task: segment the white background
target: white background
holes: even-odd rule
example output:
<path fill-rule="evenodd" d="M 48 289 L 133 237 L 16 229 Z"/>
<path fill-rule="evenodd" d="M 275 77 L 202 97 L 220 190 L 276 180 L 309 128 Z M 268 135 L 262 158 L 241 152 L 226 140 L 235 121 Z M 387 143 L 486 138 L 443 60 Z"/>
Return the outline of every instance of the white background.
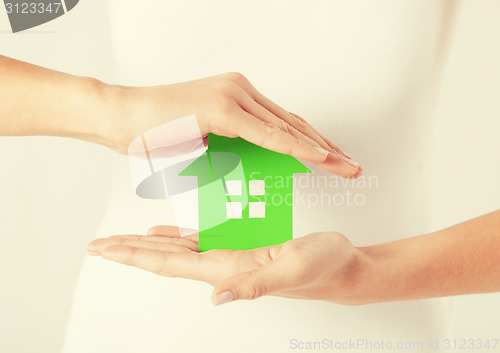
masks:
<path fill-rule="evenodd" d="M 0 231 L 2 243 L 0 254 L 0 352 L 56 352 L 60 347 L 73 290 L 87 242 L 94 237 L 105 203 L 110 181 L 109 164 L 116 159 L 124 158 L 102 147 L 71 140 L 40 137 L 8 138 L 0 138 L 0 153 L 2 164 L 0 170 Z M 438 229 L 498 208 L 500 197 L 500 143 L 498 137 L 500 130 L 500 45 L 498 41 L 500 2 L 493 0 L 461 0 L 455 15 L 435 114 L 436 132 L 428 142 L 435 143 L 434 196 L 434 227 Z M 4 11 L 0 11 L 0 54 L 78 75 L 94 76 L 107 81 L 113 81 L 113 63 L 107 33 L 105 8 L 99 0 L 84 0 L 66 16 L 27 32 L 12 34 Z M 466 296 L 454 299 L 454 333 L 456 337 L 498 337 L 500 316 L 499 294 Z"/>

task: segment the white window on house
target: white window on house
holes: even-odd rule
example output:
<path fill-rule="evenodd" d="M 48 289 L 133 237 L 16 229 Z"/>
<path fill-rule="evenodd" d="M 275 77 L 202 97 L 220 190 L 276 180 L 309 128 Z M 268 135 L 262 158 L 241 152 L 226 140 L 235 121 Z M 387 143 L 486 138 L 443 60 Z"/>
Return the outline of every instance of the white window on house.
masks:
<path fill-rule="evenodd" d="M 241 202 L 226 202 L 227 219 L 242 219 L 242 206 Z M 265 202 L 249 202 L 249 218 L 265 218 Z M 225 182 L 225 190 L 227 196 L 235 196 L 242 195 L 242 182 L 239 180 L 229 180 Z M 254 196 L 265 195 L 265 180 L 250 180 L 248 191 L 250 196 Z"/>
<path fill-rule="evenodd" d="M 225 185 L 226 195 L 232 196 L 237 195 L 241 195 L 242 193 L 242 182 L 239 180 L 228 180 L 230 181 L 225 181 Z"/>
<path fill-rule="evenodd" d="M 249 202 L 249 218 L 265 218 L 265 202 Z M 254 196 L 265 195 L 265 180 L 249 180 L 249 195 Z"/>
<path fill-rule="evenodd" d="M 265 218 L 265 202 L 250 202 L 249 205 L 249 217 L 252 218 Z"/>
<path fill-rule="evenodd" d="M 238 218 L 242 219 L 242 209 L 241 202 L 227 202 L 226 205 L 227 218 L 230 219 Z"/>
<path fill-rule="evenodd" d="M 251 196 L 258 195 L 265 195 L 265 184 L 264 180 L 250 180 L 249 183 L 249 195 L 253 195 Z"/>

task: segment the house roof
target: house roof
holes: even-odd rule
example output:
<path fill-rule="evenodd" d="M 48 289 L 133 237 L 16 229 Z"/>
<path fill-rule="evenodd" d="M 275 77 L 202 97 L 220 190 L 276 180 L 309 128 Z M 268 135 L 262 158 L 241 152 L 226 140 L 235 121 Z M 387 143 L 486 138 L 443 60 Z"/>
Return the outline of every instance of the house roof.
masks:
<path fill-rule="evenodd" d="M 242 168 L 246 180 L 255 179 L 256 174 L 252 175 L 252 173 L 259 173 L 263 176 L 286 176 L 298 173 L 310 173 L 311 171 L 294 157 L 268 150 L 259 146 L 253 144 L 241 138 L 231 138 L 220 136 L 213 134 L 208 134 L 208 147 L 207 151 L 192 163 L 179 174 L 181 176 L 199 176 L 198 183 L 203 184 L 222 178 L 226 175 L 233 174 L 235 170 Z"/>

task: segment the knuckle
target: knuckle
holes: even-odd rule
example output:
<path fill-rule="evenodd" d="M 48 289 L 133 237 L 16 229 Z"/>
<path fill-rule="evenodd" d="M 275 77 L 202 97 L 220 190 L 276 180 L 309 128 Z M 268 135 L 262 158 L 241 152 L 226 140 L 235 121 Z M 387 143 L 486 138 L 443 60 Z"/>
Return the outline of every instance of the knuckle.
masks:
<path fill-rule="evenodd" d="M 292 134 L 294 133 L 294 129 L 289 123 L 284 120 L 281 120 L 282 124 L 282 129 L 285 133 Z"/>
<path fill-rule="evenodd" d="M 130 265 L 134 266 L 138 264 L 139 263 L 138 258 L 138 248 L 133 247 L 129 250 L 131 251 L 130 259 L 130 263 L 127 264 Z"/>
<path fill-rule="evenodd" d="M 234 83 L 236 83 L 239 85 L 243 85 L 247 83 L 248 83 L 248 79 L 242 74 L 238 72 L 230 72 L 223 74 L 224 79 Z"/>
<path fill-rule="evenodd" d="M 214 91 L 217 96 L 220 96 L 232 98 L 235 94 L 240 88 L 237 83 L 228 80 L 224 80 L 216 84 L 215 89 Z"/>
<path fill-rule="evenodd" d="M 179 245 L 183 245 L 184 243 L 184 239 L 180 238 L 172 238 L 167 240 L 169 240 L 169 243 Z"/>
<path fill-rule="evenodd" d="M 293 117 L 299 121 L 306 123 L 307 123 L 306 120 L 299 115 L 291 112 L 289 112 Z"/>
<path fill-rule="evenodd" d="M 295 127 L 299 129 L 300 130 L 308 129 L 309 128 L 309 124 L 303 120 L 299 119 L 295 117 L 293 119 Z"/>
<path fill-rule="evenodd" d="M 253 300 L 254 300 L 265 295 L 267 293 L 265 285 L 261 284 L 256 284 L 252 286 L 252 290 L 250 291 L 250 295 L 248 299 Z"/>
<path fill-rule="evenodd" d="M 278 128 L 273 124 L 268 122 L 264 122 L 264 131 L 266 135 L 272 135 L 277 133 L 278 132 Z"/>
<path fill-rule="evenodd" d="M 263 296 L 267 294 L 268 293 L 267 288 L 265 284 L 259 281 L 260 282 L 253 283 L 250 287 L 248 293 L 248 299 L 253 300 Z M 254 276 L 252 273 L 250 276 Z"/>
<path fill-rule="evenodd" d="M 271 123 L 267 122 L 264 122 L 264 134 L 262 134 L 260 139 L 259 144 L 262 145 L 266 144 L 269 140 L 270 138 L 272 139 L 277 138 L 277 136 L 281 131 L 281 130 Z"/>
<path fill-rule="evenodd" d="M 302 140 L 294 136 L 293 137 L 294 139 L 294 143 L 298 148 L 302 149 L 309 148 L 310 146 L 309 144 Z"/>

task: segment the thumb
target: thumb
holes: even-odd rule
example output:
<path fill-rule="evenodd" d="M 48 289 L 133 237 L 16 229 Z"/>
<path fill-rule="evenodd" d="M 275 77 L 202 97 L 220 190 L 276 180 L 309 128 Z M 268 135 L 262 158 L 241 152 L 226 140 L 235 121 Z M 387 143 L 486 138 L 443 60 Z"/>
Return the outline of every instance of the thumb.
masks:
<path fill-rule="evenodd" d="M 271 293 L 290 288 L 295 287 L 299 281 L 300 275 L 295 271 L 291 271 L 288 262 L 280 260 L 252 271 L 244 272 L 235 275 L 223 281 L 215 287 L 212 296 L 212 301 L 214 305 L 221 305 L 235 300 L 244 299 L 252 300 Z"/>

